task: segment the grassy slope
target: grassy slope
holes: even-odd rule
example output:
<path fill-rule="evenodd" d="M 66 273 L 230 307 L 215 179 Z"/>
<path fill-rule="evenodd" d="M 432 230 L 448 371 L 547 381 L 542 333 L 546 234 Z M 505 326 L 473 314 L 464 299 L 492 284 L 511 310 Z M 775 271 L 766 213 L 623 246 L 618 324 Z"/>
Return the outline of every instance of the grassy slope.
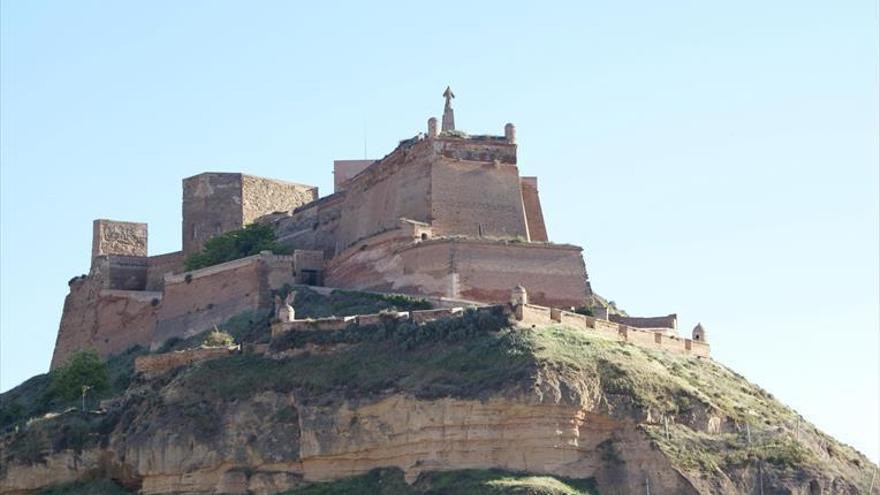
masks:
<path fill-rule="evenodd" d="M 557 328 L 535 330 L 510 328 L 502 316 L 471 312 L 466 317 L 419 326 L 389 320 L 383 325 L 337 331 L 293 332 L 271 344 L 275 352 L 312 344 L 337 346 L 335 353 L 307 353 L 281 360 L 245 355 L 216 360 L 174 372 L 168 379 L 189 391 L 176 406 L 203 428 L 214 415 L 199 405 L 245 398 L 262 390 L 295 391 L 304 400 L 334 401 L 347 398 L 368 399 L 390 393 L 406 393 L 424 399 L 441 397 L 484 398 L 492 395 L 533 393 L 535 380 L 541 379 L 543 393 L 554 393 L 562 400 L 580 402 L 598 388 L 614 413 L 640 420 L 650 415 L 654 420 L 640 425 L 676 466 L 702 477 L 735 476 L 737 472 L 758 466 L 776 476 L 806 476 L 813 472 L 845 477 L 858 485 L 869 483 L 872 466 L 864 456 L 826 436 L 760 388 L 715 362 L 642 349 L 580 330 Z M 404 309 L 408 303 L 349 293 L 337 293 L 329 299 L 307 291 L 297 297 L 297 313 L 310 316 L 341 315 L 387 308 Z M 226 326 L 237 338 L 252 341 L 265 340 L 268 315 L 244 315 Z M 45 378 L 36 377 L 2 396 L 3 405 L 34 403 Z M 727 417 L 721 434 L 703 433 L 708 415 Z M 126 374 L 132 354 L 118 358 L 117 386 L 128 383 Z M 668 417 L 668 428 L 659 418 Z"/>

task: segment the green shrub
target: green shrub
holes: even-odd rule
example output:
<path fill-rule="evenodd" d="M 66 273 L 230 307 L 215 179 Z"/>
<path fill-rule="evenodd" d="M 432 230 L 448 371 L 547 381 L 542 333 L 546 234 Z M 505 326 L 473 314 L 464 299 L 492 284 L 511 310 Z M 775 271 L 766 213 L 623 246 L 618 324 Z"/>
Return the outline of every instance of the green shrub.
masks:
<path fill-rule="evenodd" d="M 50 388 L 50 394 L 67 402 L 71 402 L 81 397 L 85 386 L 88 394 L 100 395 L 110 389 L 110 376 L 108 366 L 94 350 L 78 351 L 61 367 L 52 373 L 52 380 Z"/>
<path fill-rule="evenodd" d="M 203 342 L 203 346 L 208 347 L 228 347 L 234 345 L 234 339 L 229 333 L 220 330 L 215 326 L 214 330 L 209 333 Z"/>
<path fill-rule="evenodd" d="M 228 232 L 210 239 L 206 242 L 202 250 L 187 257 L 184 262 L 184 268 L 188 271 L 194 270 L 245 257 L 258 254 L 262 251 L 271 251 L 277 254 L 290 254 L 291 248 L 278 244 L 274 230 L 271 226 L 258 224 L 250 224 L 241 229 Z"/>

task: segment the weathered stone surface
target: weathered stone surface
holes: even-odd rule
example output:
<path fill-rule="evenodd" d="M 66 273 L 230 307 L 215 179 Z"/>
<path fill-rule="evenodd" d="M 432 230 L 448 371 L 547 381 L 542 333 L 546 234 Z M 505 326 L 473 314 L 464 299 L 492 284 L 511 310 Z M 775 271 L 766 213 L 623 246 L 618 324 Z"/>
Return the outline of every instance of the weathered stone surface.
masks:
<path fill-rule="evenodd" d="M 262 216 L 275 212 L 286 212 L 317 199 L 318 191 L 315 187 L 235 173 L 203 173 L 183 180 L 183 222 L 182 235 L 183 251 L 185 256 L 198 251 L 208 239 L 223 233 L 241 228 Z"/>
<path fill-rule="evenodd" d="M 537 304 L 566 307 L 583 305 L 587 295 L 587 277 L 580 248 L 573 246 L 449 238 L 402 245 L 389 242 L 378 244 L 365 243 L 365 248 L 356 247 L 330 261 L 327 265 L 325 280 L 329 286 L 413 294 L 439 296 L 492 303 L 505 303 L 509 301 L 511 288 L 520 284 L 527 288 L 531 300 Z"/>
<path fill-rule="evenodd" d="M 98 219 L 93 222 L 92 258 L 104 255 L 139 256 L 147 256 L 147 245 L 148 239 L 147 224 L 141 223 L 116 221 L 104 219 Z"/>

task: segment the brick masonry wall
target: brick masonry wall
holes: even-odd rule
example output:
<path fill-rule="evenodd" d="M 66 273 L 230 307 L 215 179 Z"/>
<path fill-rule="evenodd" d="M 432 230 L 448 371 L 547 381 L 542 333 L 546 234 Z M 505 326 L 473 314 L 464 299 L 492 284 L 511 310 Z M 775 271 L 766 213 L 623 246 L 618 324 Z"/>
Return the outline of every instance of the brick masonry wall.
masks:
<path fill-rule="evenodd" d="M 522 197 L 529 234 L 529 240 L 533 242 L 545 242 L 549 241 L 539 197 L 537 183 L 537 177 L 521 177 L 521 183 Z"/>

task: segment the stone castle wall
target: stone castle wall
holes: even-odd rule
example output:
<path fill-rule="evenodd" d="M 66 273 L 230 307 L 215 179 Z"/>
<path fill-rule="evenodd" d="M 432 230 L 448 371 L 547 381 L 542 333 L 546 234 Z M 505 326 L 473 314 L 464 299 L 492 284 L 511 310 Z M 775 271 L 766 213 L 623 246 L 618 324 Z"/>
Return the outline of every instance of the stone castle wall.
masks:
<path fill-rule="evenodd" d="M 277 180 L 247 175 L 242 175 L 242 226 L 252 223 L 258 218 L 267 214 L 275 212 L 288 212 L 298 207 L 314 201 L 318 199 L 318 191 L 317 187 Z"/>
<path fill-rule="evenodd" d="M 146 290 L 151 291 L 162 291 L 164 288 L 164 278 L 167 273 L 179 273 L 183 271 L 184 256 L 181 250 L 174 252 L 148 257 L 148 263 L 146 285 Z"/>
<path fill-rule="evenodd" d="M 515 320 L 521 325 L 537 328 L 559 324 L 599 334 L 612 339 L 632 344 L 642 348 L 691 355 L 697 357 L 708 358 L 710 354 L 710 347 L 707 343 L 679 337 L 662 332 L 652 331 L 570 312 L 531 304 L 525 304 L 514 307 L 513 311 Z"/>
<path fill-rule="evenodd" d="M 451 235 L 462 235 L 474 237 L 520 238 L 527 241 L 528 236 L 517 165 L 491 162 L 457 161 L 442 158 L 433 164 L 431 174 L 431 226 L 436 236 Z"/>
<path fill-rule="evenodd" d="M 608 318 L 611 321 L 624 324 L 632 327 L 641 328 L 677 329 L 677 315 L 673 314 L 659 317 L 639 317 L 623 316 L 614 314 L 610 314 Z"/>
<path fill-rule="evenodd" d="M 276 218 L 268 218 L 264 220 L 275 228 L 278 242 L 296 249 L 313 250 L 319 250 L 324 252 L 325 257 L 330 258 L 336 253 L 337 245 L 337 231 L 345 195 L 343 191 L 326 197 L 297 209 L 290 215 L 280 216 Z"/>
<path fill-rule="evenodd" d="M 157 307 L 162 297 L 161 292 L 131 291 L 104 289 L 105 279 L 99 271 L 84 278 L 78 278 L 70 282 L 70 292 L 65 299 L 61 320 L 51 363 L 51 370 L 64 363 L 73 352 L 82 349 L 93 349 L 103 356 L 121 352 L 134 345 L 149 345 L 156 319 Z"/>
<path fill-rule="evenodd" d="M 122 352 L 134 345 L 158 347 L 171 337 L 185 338 L 209 329 L 247 310 L 268 309 L 272 307 L 271 291 L 296 282 L 294 260 L 298 257 L 306 268 L 313 267 L 315 258 L 321 253 L 299 252 L 288 256 L 261 254 L 187 273 L 166 276 L 163 285 L 164 292 L 158 291 L 108 289 L 107 273 L 100 270 L 107 265 L 100 265 L 84 278 L 78 277 L 70 282 L 70 293 L 66 297 L 52 362 L 52 369 L 64 362 L 71 353 L 77 350 L 91 348 L 103 356 Z M 171 266 L 180 253 L 170 253 L 157 266 Z"/>
<path fill-rule="evenodd" d="M 182 250 L 185 256 L 199 251 L 206 241 L 215 236 L 242 227 L 242 191 L 241 174 L 219 173 L 203 173 L 183 180 L 183 193 L 182 208 L 183 212 L 182 233 Z"/>
<path fill-rule="evenodd" d="M 538 193 L 537 177 L 521 177 L 521 184 L 522 196 L 529 233 L 529 240 L 533 242 L 548 242 L 549 239 L 545 224 L 542 210 Z"/>
<path fill-rule="evenodd" d="M 248 310 L 272 308 L 270 277 L 277 289 L 285 283 L 293 283 L 292 257 L 288 257 L 287 264 L 264 261 L 261 254 L 189 272 L 165 277 L 164 302 L 160 305 L 151 345 L 155 349 L 171 337 L 186 338 L 211 328 L 224 322 L 234 316 Z M 270 255 L 267 260 L 273 260 L 274 256 Z"/>
<path fill-rule="evenodd" d="M 436 158 L 429 146 L 423 141 L 408 147 L 401 146 L 390 154 L 349 181 L 346 186 L 345 197 L 341 208 L 336 246 L 338 252 L 363 239 L 398 227 L 401 217 L 425 222 L 429 220 L 431 195 L 431 164 Z"/>
<path fill-rule="evenodd" d="M 327 285 L 344 288 L 447 297 L 491 303 L 501 303 L 509 300 L 511 286 L 524 285 L 534 302 L 551 306 L 582 306 L 587 296 L 586 272 L 580 248 L 575 246 L 493 241 L 489 240 L 442 238 L 409 244 L 399 244 L 392 240 L 372 245 L 371 238 L 353 247 L 327 264 L 325 275 Z"/>

